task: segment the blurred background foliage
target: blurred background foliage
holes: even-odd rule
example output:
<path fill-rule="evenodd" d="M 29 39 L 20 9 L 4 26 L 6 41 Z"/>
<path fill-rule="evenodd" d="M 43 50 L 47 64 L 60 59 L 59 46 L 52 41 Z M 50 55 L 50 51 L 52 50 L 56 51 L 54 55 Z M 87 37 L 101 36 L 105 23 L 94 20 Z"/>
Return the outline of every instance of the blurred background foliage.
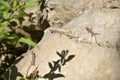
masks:
<path fill-rule="evenodd" d="M 44 33 L 37 30 L 29 28 L 32 26 L 24 26 L 23 22 L 24 22 L 25 19 L 23 18 L 28 17 L 28 20 L 30 24 L 34 27 L 36 26 L 32 24 L 33 22 L 34 16 L 33 18 L 31 13 L 29 13 L 25 12 L 25 9 L 30 8 L 32 8 L 40 5 L 44 0 L 35 0 L 37 1 L 29 0 L 0 0 L 0 76 L 8 69 L 18 56 L 19 56 L 25 52 L 30 48 L 37 46 L 37 42 L 39 42 L 41 38 L 40 35 L 44 35 L 42 34 Z M 34 35 L 37 34 L 37 36 Z"/>

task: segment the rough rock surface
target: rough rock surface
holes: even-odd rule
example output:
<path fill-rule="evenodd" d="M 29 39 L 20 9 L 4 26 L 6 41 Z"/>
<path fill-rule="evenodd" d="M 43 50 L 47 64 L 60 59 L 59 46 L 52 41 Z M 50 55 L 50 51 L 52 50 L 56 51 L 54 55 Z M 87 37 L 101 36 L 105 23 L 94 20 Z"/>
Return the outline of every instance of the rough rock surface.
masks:
<path fill-rule="evenodd" d="M 105 11 L 107 9 L 118 7 L 120 8 L 120 0 L 47 0 L 47 5 L 50 9 L 51 7 L 51 11 L 49 11 L 48 16 L 48 20 L 50 20 L 51 27 L 52 26 L 56 26 L 61 27 L 70 21 L 74 18 L 79 16 L 83 14 L 84 12 L 88 10 L 92 10 L 93 8 L 93 10 L 97 9 L 99 10 L 103 10 Z"/>
<path fill-rule="evenodd" d="M 61 28 L 57 29 L 55 28 L 51 28 L 47 29 L 43 38 L 39 44 L 40 45 L 39 48 L 35 48 L 31 51 L 35 52 L 36 56 L 36 65 L 39 65 L 39 69 L 41 76 L 49 71 L 48 61 L 49 62 L 58 58 L 56 54 L 56 51 L 60 51 L 65 49 L 69 50 L 69 53 L 75 55 L 75 58 L 67 64 L 62 68 L 62 72 L 65 76 L 65 78 L 56 79 L 59 80 L 119 80 L 120 78 L 120 52 L 120 25 L 119 11 L 117 10 L 114 12 L 107 13 L 99 11 L 90 11 L 92 10 L 85 12 L 83 15 L 77 18 L 76 18 L 66 25 Z M 17 64 L 19 71 L 25 74 L 28 67 L 29 67 L 31 58 L 31 54 L 26 54 L 25 58 L 21 60 L 21 62 Z M 94 32 L 99 33 L 99 35 L 96 35 L 97 40 L 100 45 L 96 44 L 94 37 L 92 38 L 91 39 L 91 34 L 86 31 L 86 27 L 92 28 Z M 51 33 L 50 30 L 55 30 L 59 32 Z M 75 37 L 71 39 L 67 34 L 68 34 Z"/>
<path fill-rule="evenodd" d="M 83 9 L 85 5 L 85 2 L 88 6 L 90 4 L 88 3 L 94 4 L 95 8 L 86 10 L 80 15 L 76 18 L 75 18 L 65 25 L 60 28 L 52 27 L 47 29 L 45 32 L 44 36 L 40 42 L 38 43 L 39 47 L 33 49 L 25 54 L 23 59 L 18 63 L 16 65 L 18 69 L 18 71 L 25 75 L 26 75 L 28 68 L 31 63 L 32 58 L 32 54 L 30 53 L 34 52 L 36 55 L 36 61 L 35 63 L 37 67 L 38 65 L 39 75 L 43 75 L 49 72 L 49 68 L 48 63 L 59 58 L 56 54 L 56 51 L 61 52 L 59 51 L 65 50 L 69 50 L 69 54 L 74 54 L 75 56 L 74 58 L 63 67 L 61 73 L 65 75 L 65 78 L 59 78 L 55 80 L 120 80 L 120 29 L 120 9 L 118 8 L 113 9 L 109 6 L 107 6 L 106 2 L 111 2 L 112 6 L 114 5 L 112 3 L 117 4 L 114 6 L 118 6 L 117 3 L 120 0 L 69 0 L 70 4 L 68 5 L 74 5 L 78 8 L 77 4 L 82 6 L 82 3 L 84 3 Z M 98 33 L 98 35 L 96 35 L 96 40 L 94 36 L 91 37 L 91 32 L 86 31 L 86 27 L 91 28 L 94 33 Z M 68 0 L 52 0 L 57 2 L 56 6 L 58 7 L 59 2 L 62 1 L 66 4 L 68 4 L 68 3 L 63 1 L 67 1 Z M 32 67 L 31 71 L 35 68 L 35 67 L 36 66 Z M 64 11 L 59 14 L 65 14 Z M 64 22 L 65 19 L 61 20 Z M 70 16 L 69 14 L 66 16 Z M 60 20 L 59 17 L 58 20 Z M 94 6 L 89 6 L 92 7 Z"/>

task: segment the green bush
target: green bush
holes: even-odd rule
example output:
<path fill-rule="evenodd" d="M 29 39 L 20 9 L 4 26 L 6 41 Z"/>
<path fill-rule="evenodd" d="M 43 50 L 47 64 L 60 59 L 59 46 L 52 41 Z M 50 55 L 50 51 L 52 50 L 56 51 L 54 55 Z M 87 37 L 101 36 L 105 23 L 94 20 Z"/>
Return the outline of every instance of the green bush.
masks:
<path fill-rule="evenodd" d="M 0 23 L 0 40 L 4 39 L 8 39 L 20 42 L 25 43 L 29 45 L 36 46 L 36 45 L 37 44 L 32 41 L 23 37 L 16 36 L 15 34 L 10 34 L 10 33 L 6 31 L 6 30 L 8 26 L 10 30 L 11 29 L 13 25 L 11 24 L 11 20 L 15 19 L 19 21 L 19 25 L 21 25 L 17 27 L 22 27 L 22 22 L 24 21 L 24 17 L 27 16 L 29 16 L 29 14 L 24 11 L 27 7 L 28 8 L 34 7 L 38 5 L 38 2 L 34 2 L 31 0 L 27 0 L 27 3 L 20 4 L 19 0 L 13 0 L 13 2 L 11 4 L 6 1 L 2 0 L 0 2 L 0 12 L 1 16 L 0 16 L 2 19 L 2 21 Z M 16 24 L 17 24 L 17 22 L 13 23 Z M 17 14 L 15 13 L 18 12 Z"/>
<path fill-rule="evenodd" d="M 0 0 L 0 58 L 1 62 L 0 60 L 0 77 L 8 67 L 12 64 L 16 57 L 17 57 L 21 54 L 23 53 L 18 54 L 18 52 L 22 50 L 24 48 L 28 49 L 28 45 L 33 47 L 37 46 L 36 42 L 32 41 L 32 40 L 27 38 L 24 36 L 22 36 L 16 33 L 15 30 L 17 28 L 23 29 L 23 25 L 24 17 L 28 17 L 31 18 L 30 14 L 25 12 L 25 9 L 34 7 L 39 5 L 42 1 L 43 0 L 39 0 L 35 2 L 35 1 L 30 0 L 26 0 L 22 2 L 23 1 L 15 0 L 11 0 L 11 2 L 9 2 L 6 0 Z M 1 58 L 3 55 L 4 57 L 5 58 L 1 60 Z M 18 20 L 18 24 L 17 22 Z M 14 20 L 16 21 L 13 21 Z"/>

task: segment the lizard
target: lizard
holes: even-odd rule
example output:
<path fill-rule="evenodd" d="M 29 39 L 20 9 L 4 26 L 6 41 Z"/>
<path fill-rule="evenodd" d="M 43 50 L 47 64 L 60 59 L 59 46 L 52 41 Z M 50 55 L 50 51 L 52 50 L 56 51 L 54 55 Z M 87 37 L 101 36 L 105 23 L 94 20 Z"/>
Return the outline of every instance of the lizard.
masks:
<path fill-rule="evenodd" d="M 87 32 L 91 34 L 91 37 L 94 37 L 95 39 L 96 44 L 99 46 L 101 46 L 98 42 L 96 36 L 97 35 L 99 34 L 97 33 L 96 33 L 91 29 L 93 28 L 86 27 Z"/>
<path fill-rule="evenodd" d="M 59 33 L 61 35 L 62 34 L 70 38 L 70 39 L 75 38 L 77 38 L 71 34 L 68 33 L 70 32 L 66 32 L 61 30 L 50 30 L 51 33 Z"/>
<path fill-rule="evenodd" d="M 31 63 L 28 68 L 27 71 L 26 76 L 28 76 L 28 73 L 31 67 L 34 66 L 35 66 L 35 64 L 36 56 L 34 52 L 30 53 L 32 54 L 32 58 Z"/>

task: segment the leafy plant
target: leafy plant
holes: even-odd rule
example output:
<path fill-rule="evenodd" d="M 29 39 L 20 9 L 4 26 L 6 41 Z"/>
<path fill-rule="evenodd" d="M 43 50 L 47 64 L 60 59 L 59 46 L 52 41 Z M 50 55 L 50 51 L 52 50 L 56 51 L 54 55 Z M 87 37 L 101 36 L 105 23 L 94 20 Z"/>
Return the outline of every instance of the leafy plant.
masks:
<path fill-rule="evenodd" d="M 25 37 L 26 32 L 25 34 L 24 35 L 23 31 L 25 32 L 23 29 L 23 25 L 24 17 L 27 17 L 31 19 L 34 19 L 30 14 L 25 12 L 25 9 L 34 7 L 39 5 L 38 1 L 40 2 L 41 0 L 36 1 L 28 0 L 21 0 L 23 1 L 17 0 L 11 0 L 11 2 L 9 2 L 6 0 L 0 0 L 0 58 L 4 56 L 4 58 L 0 63 L 0 77 L 6 69 L 11 65 L 17 56 L 21 55 L 21 53 L 22 53 L 26 50 L 27 50 L 29 46 L 37 46 L 36 42 L 32 41 L 32 39 Z M 15 31 L 19 29 L 21 29 L 21 33 L 18 33 Z"/>
<path fill-rule="evenodd" d="M 2 33 L 4 34 L 0 34 L 0 38 L 1 40 L 5 38 L 18 41 L 19 42 L 25 43 L 29 45 L 35 46 L 36 44 L 36 43 L 28 39 L 23 38 L 25 37 L 20 37 L 18 38 L 17 36 L 13 35 L 12 36 L 10 32 L 5 32 L 6 28 L 9 27 L 9 29 L 15 30 L 11 27 L 13 27 L 13 25 L 18 23 L 16 22 L 14 22 L 14 24 L 12 24 L 11 23 L 12 20 L 15 19 L 19 21 L 19 25 L 21 25 L 17 27 L 21 27 L 24 20 L 25 15 L 26 16 L 29 16 L 29 14 L 25 12 L 25 9 L 28 8 L 34 7 L 38 5 L 38 3 L 36 2 L 31 1 L 33 0 L 27 0 L 27 3 L 24 2 L 23 4 L 20 4 L 19 0 L 13 0 L 13 2 L 11 4 L 6 1 L 2 0 L 0 2 L 0 10 L 1 16 L 0 17 L 2 17 L 2 19 L 0 23 L 0 33 Z"/>

